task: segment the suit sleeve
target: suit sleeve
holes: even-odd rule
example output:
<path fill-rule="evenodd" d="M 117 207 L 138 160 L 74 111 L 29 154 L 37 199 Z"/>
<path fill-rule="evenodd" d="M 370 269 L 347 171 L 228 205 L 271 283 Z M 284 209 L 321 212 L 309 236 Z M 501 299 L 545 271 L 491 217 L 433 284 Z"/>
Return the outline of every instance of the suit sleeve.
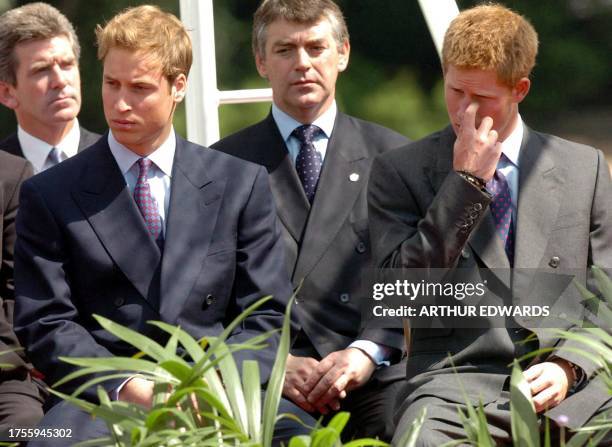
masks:
<path fill-rule="evenodd" d="M 430 205 L 426 209 L 422 208 L 423 202 L 418 200 L 420 191 L 411 190 L 409 185 L 398 171 L 396 165 L 383 157 L 377 157 L 373 164 L 370 178 L 368 198 L 374 265 L 379 268 L 450 268 L 454 266 L 473 229 L 477 227 L 491 199 L 489 195 L 475 188 L 453 171 L 448 174 Z"/>
<path fill-rule="evenodd" d="M 22 185 L 20 201 L 20 211 L 17 218 L 17 240 L 15 248 L 15 275 L 16 287 L 15 330 L 30 359 L 35 367 L 45 375 L 46 382 L 52 386 L 55 382 L 74 371 L 74 367 L 60 360 L 59 357 L 112 357 L 111 353 L 99 344 L 82 325 L 81 317 L 71 299 L 71 289 L 65 270 L 68 263 L 74 262 L 68 255 L 61 229 L 58 225 L 42 194 L 38 191 L 34 182 L 28 181 Z M 84 381 L 74 380 L 59 388 L 62 392 L 71 393 Z M 82 397 L 97 403 L 96 389 L 88 389 Z M 121 380 L 101 383 L 108 390 L 114 389 Z"/>
<path fill-rule="evenodd" d="M 612 279 L 612 186 L 610 176 L 609 166 L 602 152 L 598 151 L 595 187 L 591 211 L 591 219 L 589 243 L 589 253 L 588 268 L 593 265 L 601 267 Z M 559 344 L 560 349 L 555 352 L 555 356 L 563 358 L 584 369 L 587 379 L 591 379 L 598 368 L 596 364 L 580 353 L 587 349 L 583 343 L 573 340 L 564 340 Z M 589 273 L 589 288 L 597 293 L 597 285 Z M 575 326 L 571 332 L 584 334 L 590 336 L 587 330 Z M 609 322 L 603 322 L 609 326 L 605 328 L 610 334 Z"/>
<path fill-rule="evenodd" d="M 271 295 L 274 297 L 246 318 L 239 330 L 227 339 L 229 343 L 241 343 L 264 332 L 281 328 L 285 309 L 292 292 L 290 280 L 286 270 L 284 248 L 273 199 L 269 185 L 266 171 L 263 167 L 259 167 L 247 202 L 240 215 L 237 235 L 238 243 L 236 262 L 236 274 L 234 282 L 234 297 L 240 313 L 263 296 Z M 277 333 L 268 339 L 266 348 L 258 351 L 239 351 L 235 356 L 238 362 L 252 357 L 259 362 L 260 372 L 262 383 L 267 381 L 273 364 L 281 333 Z"/>
<path fill-rule="evenodd" d="M 17 338 L 13 330 L 14 284 L 14 247 L 16 235 L 15 224 L 19 201 L 19 193 L 22 182 L 33 175 L 33 170 L 30 162 L 24 162 L 15 182 L 7 181 L 4 190 L 4 196 L 6 200 L 5 209 L 2 210 L 3 221 L 1 238 L 2 244 L 2 251 L 0 271 L 0 351 L 19 346 Z M 22 367 L 25 366 L 25 356 L 24 351 L 7 353 L 0 358 L 0 362 Z"/>

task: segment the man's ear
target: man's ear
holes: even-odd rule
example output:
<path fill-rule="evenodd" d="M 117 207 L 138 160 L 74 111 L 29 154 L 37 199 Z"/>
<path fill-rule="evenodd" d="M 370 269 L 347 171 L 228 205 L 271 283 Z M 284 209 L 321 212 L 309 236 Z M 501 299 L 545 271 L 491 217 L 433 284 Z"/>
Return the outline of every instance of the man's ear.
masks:
<path fill-rule="evenodd" d="M 3 81 L 0 81 L 0 103 L 10 109 L 15 110 L 19 106 L 19 102 L 15 94 L 15 87 Z"/>
<path fill-rule="evenodd" d="M 187 80 L 186 75 L 182 73 L 177 76 L 173 82 L 172 87 L 172 91 L 173 99 L 175 103 L 180 103 L 184 99 L 186 91 L 187 85 Z"/>
<path fill-rule="evenodd" d="M 528 77 L 523 77 L 517 82 L 512 90 L 513 98 L 517 104 L 521 102 L 527 95 L 530 89 L 530 81 Z"/>
<path fill-rule="evenodd" d="M 259 74 L 262 78 L 267 79 L 267 70 L 266 68 L 264 56 L 262 56 L 258 51 L 255 55 L 255 61 L 257 70 Z"/>
<path fill-rule="evenodd" d="M 339 58 L 338 67 L 338 72 L 343 72 L 347 68 L 349 60 L 350 50 L 350 44 L 347 38 L 343 43 L 338 49 Z"/>

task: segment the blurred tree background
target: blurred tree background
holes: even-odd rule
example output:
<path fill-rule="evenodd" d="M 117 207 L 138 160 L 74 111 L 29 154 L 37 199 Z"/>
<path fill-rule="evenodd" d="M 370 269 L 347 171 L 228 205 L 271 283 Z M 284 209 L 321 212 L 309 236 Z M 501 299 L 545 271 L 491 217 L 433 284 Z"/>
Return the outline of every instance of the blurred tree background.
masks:
<path fill-rule="evenodd" d="M 337 100 L 340 108 L 350 114 L 388 126 L 412 138 L 419 138 L 447 124 L 447 118 L 444 105 L 440 63 L 417 1 L 377 0 L 338 0 L 348 22 L 352 48 L 349 69 L 339 77 Z M 539 33 L 540 49 L 530 94 L 521 106 L 521 114 L 529 126 L 600 147 L 612 154 L 612 47 L 612 0 L 506 0 L 501 2 L 529 18 Z M 104 131 L 105 127 L 100 97 L 101 67 L 95 56 L 94 29 L 125 7 L 145 3 L 154 3 L 179 16 L 179 0 L 138 1 L 116 0 L 109 2 L 98 0 L 59 0 L 48 2 L 58 8 L 75 24 L 82 46 L 81 67 L 83 106 L 79 119 L 84 126 L 97 131 Z M 252 15 L 258 4 L 259 0 L 216 0 L 214 4 L 218 83 L 220 89 L 260 88 L 268 86 L 257 74 L 251 51 L 250 34 Z M 225 135 L 260 120 L 268 113 L 269 104 L 224 105 L 220 109 L 221 135 Z M 0 135 L 5 135 L 14 130 L 15 122 L 13 113 L 0 106 Z M 180 108 L 176 121 L 177 131 L 185 135 L 184 109 Z M 0 0 L 0 10 L 21 5 L 28 1 Z M 460 9 L 475 5 L 477 1 L 459 0 Z"/>

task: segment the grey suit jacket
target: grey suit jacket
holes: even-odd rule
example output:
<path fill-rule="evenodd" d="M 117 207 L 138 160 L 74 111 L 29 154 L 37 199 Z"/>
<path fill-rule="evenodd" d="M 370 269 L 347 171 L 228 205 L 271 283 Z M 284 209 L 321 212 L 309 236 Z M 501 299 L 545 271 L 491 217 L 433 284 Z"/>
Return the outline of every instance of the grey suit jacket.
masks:
<path fill-rule="evenodd" d="M 510 268 L 489 210 L 490 196 L 473 187 L 452 170 L 454 131 L 449 127 L 414 143 L 382 155 L 374 161 L 369 188 L 369 208 L 375 261 L 380 267 L 430 268 L 471 268 L 476 276 L 479 268 Z M 519 160 L 519 193 L 516 228 L 514 268 L 518 268 L 512 278 L 501 273 L 498 282 L 512 289 L 516 299 L 531 299 L 527 288 L 536 269 L 541 271 L 577 273 L 577 281 L 587 282 L 589 266 L 595 264 L 611 270 L 612 266 L 612 191 L 608 166 L 602 153 L 592 148 L 526 129 Z M 495 400 L 499 395 L 509 372 L 508 364 L 514 356 L 514 345 L 507 329 L 475 329 L 414 330 L 412 351 L 407 370 L 413 397 L 428 393 L 440 396 L 454 402 L 463 402 L 463 395 L 452 372 L 451 361 L 459 370 L 462 382 L 475 403 L 480 399 L 485 403 Z M 569 348 L 578 347 L 573 342 L 561 342 L 548 329 L 534 329 L 540 348 L 565 347 L 555 354 L 581 366 L 589 378 L 594 375 L 595 365 Z M 559 300 L 557 310 L 579 319 L 583 310 L 577 290 L 570 286 Z M 601 394 L 585 396 L 582 416 L 591 414 L 610 397 Z M 558 327 L 571 328 L 570 322 L 558 319 Z M 519 325 L 529 329 L 529 320 L 517 318 Z"/>
<path fill-rule="evenodd" d="M 264 120 L 216 143 L 211 147 L 265 166 L 270 174 L 270 183 L 283 229 L 287 258 L 287 264 L 295 288 L 299 287 L 296 309 L 299 324 L 316 351 L 312 355 L 323 357 L 331 352 L 345 348 L 357 338 L 366 339 L 402 350 L 403 340 L 399 331 L 361 328 L 360 301 L 365 298 L 358 292 L 362 269 L 371 267 L 371 256 L 366 195 L 366 186 L 372 161 L 377 154 L 404 144 L 408 141 L 405 137 L 381 126 L 354 118 L 339 112 L 333 129 L 312 207 L 308 201 L 282 138 L 271 114 Z"/>
<path fill-rule="evenodd" d="M 18 157 L 25 158 L 25 157 L 18 138 L 17 132 L 14 132 L 0 142 L 0 150 L 7 152 Z M 80 136 L 78 150 L 79 152 L 95 143 L 100 138 L 99 134 L 91 132 L 80 126 Z"/>

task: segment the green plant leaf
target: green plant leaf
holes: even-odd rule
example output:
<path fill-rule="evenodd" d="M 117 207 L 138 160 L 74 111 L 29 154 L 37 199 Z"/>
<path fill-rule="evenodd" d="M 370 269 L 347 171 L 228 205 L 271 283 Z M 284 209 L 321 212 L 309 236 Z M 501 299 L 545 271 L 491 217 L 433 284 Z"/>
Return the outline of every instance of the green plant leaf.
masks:
<path fill-rule="evenodd" d="M 205 354 L 205 352 L 197 341 L 190 335 L 182 329 L 161 321 L 148 321 L 148 323 L 161 329 L 170 334 L 176 333 L 179 341 L 194 362 L 198 362 Z"/>
<path fill-rule="evenodd" d="M 135 347 L 150 357 L 158 361 L 162 361 L 167 359 L 167 354 L 165 349 L 160 344 L 136 331 L 112 321 L 99 315 L 95 314 L 93 316 L 103 328 L 120 339 Z"/>
<path fill-rule="evenodd" d="M 335 430 L 339 435 L 343 431 L 350 418 L 350 414 L 344 411 L 338 413 L 332 417 L 327 426 L 327 428 L 331 428 Z"/>
<path fill-rule="evenodd" d="M 529 386 L 517 361 L 515 359 L 513 369 L 511 374 L 510 393 L 511 428 L 514 445 L 518 445 L 528 447 L 540 447 L 539 429 L 534 405 L 532 401 Z"/>
<path fill-rule="evenodd" d="M 274 428 L 279 406 L 285 376 L 287 356 L 289 352 L 290 338 L 290 316 L 294 298 L 292 297 L 289 301 L 285 313 L 279 344 L 274 363 L 268 382 L 264 401 L 263 412 L 262 442 L 263 446 L 270 446 L 272 442 Z"/>
<path fill-rule="evenodd" d="M 242 380 L 244 388 L 244 393 L 248 419 L 248 432 L 252 440 L 257 443 L 261 443 L 261 415 L 262 413 L 260 376 L 258 362 L 251 360 L 247 360 L 243 361 Z"/>
<path fill-rule="evenodd" d="M 248 423 L 247 408 L 245 400 L 244 393 L 237 366 L 232 356 L 227 354 L 229 354 L 226 343 L 217 344 L 213 343 L 210 347 L 215 346 L 215 351 L 222 355 L 219 365 L 219 371 L 221 375 L 234 417 L 237 421 L 243 433 L 248 433 Z"/>
<path fill-rule="evenodd" d="M 427 412 L 427 408 L 425 406 L 421 411 L 416 419 L 412 423 L 409 430 L 406 431 L 400 438 L 398 445 L 406 447 L 414 447 L 418 438 L 421 429 L 426 417 Z"/>
<path fill-rule="evenodd" d="M 609 306 L 612 306 L 612 281 L 600 267 L 596 266 L 592 266 L 591 270 L 596 281 L 600 292 L 605 300 Z M 612 321 L 608 321 L 609 324 L 612 324 Z"/>
<path fill-rule="evenodd" d="M 291 438 L 289 442 L 288 447 L 310 447 L 311 443 L 311 439 L 310 436 L 305 435 L 301 435 L 299 436 L 295 436 Z"/>

